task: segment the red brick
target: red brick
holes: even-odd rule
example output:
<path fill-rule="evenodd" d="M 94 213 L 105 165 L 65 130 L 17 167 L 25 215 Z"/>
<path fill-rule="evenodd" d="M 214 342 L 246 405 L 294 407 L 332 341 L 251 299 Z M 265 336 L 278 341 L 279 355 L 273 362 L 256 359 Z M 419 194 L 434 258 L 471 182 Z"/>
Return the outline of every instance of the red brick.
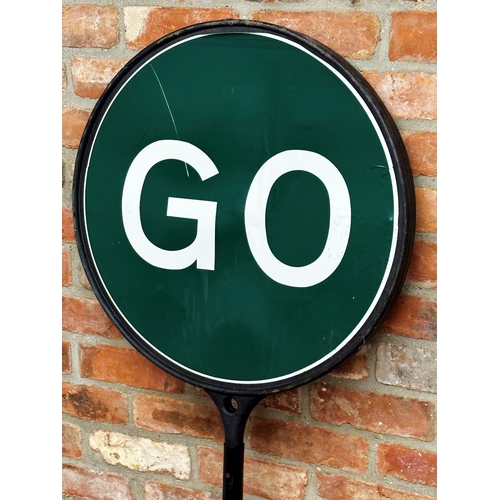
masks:
<path fill-rule="evenodd" d="M 82 455 L 81 444 L 81 432 L 79 427 L 73 424 L 66 422 L 62 422 L 62 455 L 67 457 L 79 459 Z"/>
<path fill-rule="evenodd" d="M 330 372 L 330 375 L 341 378 L 356 380 L 366 380 L 369 376 L 369 370 L 367 362 L 367 355 L 366 348 L 364 348 Z"/>
<path fill-rule="evenodd" d="M 71 254 L 69 249 L 63 248 L 62 251 L 62 286 L 70 286 L 72 283 L 71 260 Z"/>
<path fill-rule="evenodd" d="M 436 62 L 437 58 L 437 14 L 434 12 L 410 11 L 403 12 L 393 12 L 390 37 L 389 60 L 393 61 L 413 61 L 418 62 L 423 61 L 432 62 Z"/>
<path fill-rule="evenodd" d="M 435 288 L 437 284 L 437 246 L 435 242 L 415 241 L 413 251 L 407 276 L 410 281 L 416 282 L 425 287 L 430 288 Z"/>
<path fill-rule="evenodd" d="M 72 209 L 68 207 L 63 205 L 62 210 L 62 241 L 72 243 L 76 242 L 74 227 L 73 218 L 73 214 Z"/>
<path fill-rule="evenodd" d="M 271 500 L 303 500 L 305 496 L 305 489 L 307 482 L 307 470 L 300 468 L 248 458 L 245 458 L 244 467 L 244 492 L 248 494 Z M 222 453 L 207 447 L 198 447 L 198 463 L 200 480 L 218 486 L 222 486 Z"/>
<path fill-rule="evenodd" d="M 228 8 L 188 8 L 166 7 L 137 7 L 125 7 L 125 34 L 127 45 L 130 48 L 138 50 L 142 49 L 153 42 L 167 34 L 179 29 L 193 24 L 231 18 L 237 19 L 239 15 L 235 10 Z"/>
<path fill-rule="evenodd" d="M 216 500 L 217 497 L 213 496 L 209 493 L 201 490 L 190 490 L 183 488 L 168 485 L 155 482 L 147 482 L 144 491 L 144 500 Z"/>
<path fill-rule="evenodd" d="M 258 407 L 267 408 L 288 412 L 294 414 L 301 414 L 299 394 L 299 389 L 297 388 L 295 389 L 270 395 L 266 397 L 260 402 Z"/>
<path fill-rule="evenodd" d="M 377 468 L 377 472 L 382 475 L 390 475 L 408 481 L 433 486 L 437 486 L 437 454 L 414 449 L 402 445 L 394 444 L 384 443 L 378 446 L 376 460 Z"/>
<path fill-rule="evenodd" d="M 119 41 L 118 20 L 118 12 L 115 6 L 100 7 L 96 5 L 84 4 L 72 7 L 68 6 L 63 6 L 62 11 L 62 38 L 63 46 L 72 47 L 89 47 L 110 48 L 116 45 Z"/>
<path fill-rule="evenodd" d="M 106 338 L 121 338 L 121 335 L 99 304 L 97 300 L 63 296 L 62 299 L 62 328 L 67 331 L 79 333 L 96 334 Z"/>
<path fill-rule="evenodd" d="M 415 176 L 437 176 L 437 134 L 434 132 L 417 132 L 403 131 L 402 134 L 404 142 L 410 161 L 412 171 Z"/>
<path fill-rule="evenodd" d="M 79 418 L 101 422 L 109 422 L 119 424 L 127 424 L 127 399 L 126 395 L 109 389 L 91 386 L 86 386 L 82 385 L 74 386 L 68 383 L 63 383 L 62 406 L 63 412 L 73 415 Z"/>
<path fill-rule="evenodd" d="M 381 74 L 375 71 L 363 72 L 363 75 L 374 89 L 382 100 L 394 118 L 407 119 L 417 119 L 432 120 L 437 118 L 437 84 L 436 75 L 424 73 L 397 73 L 387 72 Z"/>
<path fill-rule="evenodd" d="M 416 231 L 420 232 L 437 233 L 437 190 L 426 188 L 415 188 L 416 204 Z"/>
<path fill-rule="evenodd" d="M 124 477 L 114 474 L 101 474 L 78 467 L 70 465 L 63 465 L 62 477 L 63 491 L 65 495 L 83 498 L 87 500 L 135 500 L 133 495 L 128 485 L 128 479 Z"/>
<path fill-rule="evenodd" d="M 75 94 L 85 98 L 98 99 L 109 83 L 116 74 L 126 63 L 128 59 L 94 59 L 74 57 L 71 63 L 71 68 L 74 90 Z"/>
<path fill-rule="evenodd" d="M 317 420 L 337 425 L 348 423 L 357 428 L 379 433 L 415 438 L 425 441 L 430 441 L 434 438 L 435 430 L 435 406 L 431 403 L 419 400 L 359 391 L 319 383 L 314 385 L 311 391 L 311 416 Z"/>
<path fill-rule="evenodd" d="M 90 111 L 72 108 L 63 108 L 62 115 L 62 146 L 73 149 L 77 149 L 86 124 L 90 115 Z"/>
<path fill-rule="evenodd" d="M 211 439 L 220 442 L 224 442 L 224 431 L 220 414 L 214 405 L 206 406 L 201 404 L 167 398 L 144 395 L 136 395 L 133 404 L 135 426 L 143 429 L 168 433 L 185 433 L 197 437 Z"/>
<path fill-rule="evenodd" d="M 260 11 L 252 13 L 252 19 L 259 21 L 280 25 L 309 36 L 329 47 L 342 56 L 360 60 L 372 59 L 380 37 L 380 20 L 375 14 L 355 11 L 351 12 L 330 12 L 326 11 L 312 12 L 283 12 L 270 10 L 268 11 Z"/>
<path fill-rule="evenodd" d="M 71 346 L 69 342 L 62 341 L 62 372 L 65 373 L 70 373 L 71 371 Z"/>
<path fill-rule="evenodd" d="M 317 477 L 319 485 L 319 493 L 321 498 L 325 500 L 434 500 L 434 498 L 422 495 L 388 488 L 378 484 L 372 484 L 359 481 L 338 475 L 327 475 L 318 473 Z"/>
<path fill-rule="evenodd" d="M 344 435 L 328 429 L 277 420 L 267 420 L 256 417 L 251 417 L 251 434 L 250 443 L 253 449 L 262 453 L 306 462 L 318 465 L 324 465 L 350 471 L 362 472 L 367 470 L 367 457 L 369 450 L 369 444 L 365 439 L 352 435 Z"/>
<path fill-rule="evenodd" d="M 80 263 L 79 265 L 79 280 L 81 285 L 87 290 L 91 291 L 92 289 L 89 281 L 84 270 L 82 265 Z"/>
<path fill-rule="evenodd" d="M 396 303 L 379 330 L 385 333 L 390 333 L 418 339 L 429 340 L 435 340 L 437 333 L 437 306 L 436 302 L 415 296 L 404 295 L 400 295 Z"/>
<path fill-rule="evenodd" d="M 183 393 L 185 383 L 170 375 L 149 361 L 134 349 L 128 349 L 107 345 L 96 345 L 94 346 L 81 346 L 81 373 L 82 377 L 95 379 L 110 382 L 116 382 L 142 388 L 173 393 Z"/>
<path fill-rule="evenodd" d="M 195 393 L 198 397 L 202 398 L 208 401 L 209 399 L 211 402 L 211 398 L 208 395 L 206 391 L 198 387 L 194 386 L 189 386 Z"/>

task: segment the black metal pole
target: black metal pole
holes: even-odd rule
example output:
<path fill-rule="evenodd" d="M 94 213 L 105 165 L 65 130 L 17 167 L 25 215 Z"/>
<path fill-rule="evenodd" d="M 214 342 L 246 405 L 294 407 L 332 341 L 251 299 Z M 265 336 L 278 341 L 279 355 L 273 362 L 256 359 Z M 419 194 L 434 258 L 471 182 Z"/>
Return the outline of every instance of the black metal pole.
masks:
<path fill-rule="evenodd" d="M 264 396 L 234 396 L 210 391 L 206 391 L 213 400 L 220 412 L 224 427 L 225 434 L 223 472 L 223 495 L 222 500 L 243 500 L 244 461 L 244 432 L 247 420 L 254 407 L 262 400 Z"/>

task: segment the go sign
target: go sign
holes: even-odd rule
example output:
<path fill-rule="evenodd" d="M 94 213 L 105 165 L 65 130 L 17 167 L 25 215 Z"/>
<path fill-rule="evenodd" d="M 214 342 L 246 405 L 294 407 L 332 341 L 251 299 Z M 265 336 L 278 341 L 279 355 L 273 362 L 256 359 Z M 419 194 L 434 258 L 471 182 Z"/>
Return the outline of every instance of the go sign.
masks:
<path fill-rule="evenodd" d="M 134 57 L 114 79 L 96 105 L 83 136 L 77 160 L 74 189 L 76 233 L 82 261 L 98 300 L 125 337 L 142 353 L 163 369 L 195 385 L 236 394 L 268 393 L 306 383 L 329 370 L 360 348 L 384 317 L 402 287 L 413 240 L 414 216 L 413 187 L 407 157 L 396 127 L 380 100 L 362 77 L 342 58 L 305 36 L 275 26 L 246 21 L 224 21 L 187 27 L 154 43 Z"/>

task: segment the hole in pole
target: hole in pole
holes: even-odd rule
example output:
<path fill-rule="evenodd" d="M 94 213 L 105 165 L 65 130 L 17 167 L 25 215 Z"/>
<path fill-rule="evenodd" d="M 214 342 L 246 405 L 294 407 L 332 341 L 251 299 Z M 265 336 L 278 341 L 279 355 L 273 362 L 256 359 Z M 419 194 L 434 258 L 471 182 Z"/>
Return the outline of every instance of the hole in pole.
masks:
<path fill-rule="evenodd" d="M 238 401 L 233 397 L 226 397 L 224 401 L 224 406 L 226 410 L 230 413 L 233 413 L 237 411 L 239 407 Z"/>

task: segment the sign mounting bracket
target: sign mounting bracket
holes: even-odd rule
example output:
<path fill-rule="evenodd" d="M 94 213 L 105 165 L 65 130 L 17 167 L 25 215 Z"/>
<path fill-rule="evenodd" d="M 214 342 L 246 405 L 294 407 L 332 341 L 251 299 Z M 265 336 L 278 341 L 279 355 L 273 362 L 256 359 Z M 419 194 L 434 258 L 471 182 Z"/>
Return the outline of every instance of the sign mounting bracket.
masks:
<path fill-rule="evenodd" d="M 241 500 L 243 496 L 244 444 L 244 433 L 246 424 L 251 412 L 255 407 L 264 397 L 263 395 L 249 396 L 230 396 L 230 395 L 207 390 L 207 394 L 212 398 L 220 413 L 224 427 L 225 438 L 224 445 L 223 474 L 223 500 Z"/>

